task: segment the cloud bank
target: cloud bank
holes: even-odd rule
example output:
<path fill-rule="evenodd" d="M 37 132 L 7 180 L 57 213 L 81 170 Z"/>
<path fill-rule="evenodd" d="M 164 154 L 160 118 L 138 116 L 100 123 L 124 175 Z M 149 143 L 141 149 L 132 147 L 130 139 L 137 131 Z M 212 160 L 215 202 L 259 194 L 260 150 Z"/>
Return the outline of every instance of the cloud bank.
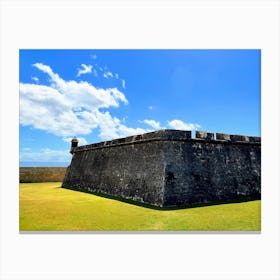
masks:
<path fill-rule="evenodd" d="M 49 84 L 47 85 L 37 83 L 20 83 L 20 124 L 24 126 L 31 126 L 37 129 L 43 130 L 60 137 L 67 142 L 74 136 L 80 136 L 80 144 L 87 144 L 86 139 L 80 135 L 89 135 L 96 128 L 99 132 L 98 136 L 103 140 L 107 140 L 132 135 L 141 134 L 149 131 L 163 129 L 163 128 L 157 120 L 146 119 L 141 122 L 146 124 L 151 128 L 145 129 L 139 127 L 135 128 L 129 127 L 125 125 L 125 119 L 121 120 L 111 115 L 108 109 L 118 107 L 123 104 L 128 104 L 125 94 L 116 88 L 98 88 L 86 81 L 78 81 L 73 80 L 67 81 L 63 79 L 47 65 L 40 63 L 36 63 L 32 65 L 49 77 Z M 201 127 L 198 124 L 186 123 L 181 120 L 175 119 L 167 122 L 167 128 L 186 130 L 195 130 Z M 82 64 L 83 69 L 79 69 L 79 75 L 89 73 L 93 69 L 89 66 Z M 125 82 L 123 79 L 123 85 L 125 88 Z"/>
<path fill-rule="evenodd" d="M 106 109 L 113 107 L 118 107 L 122 104 L 129 104 L 124 94 L 116 88 L 97 88 L 88 82 L 82 81 L 78 82 L 73 80 L 67 81 L 63 80 L 58 74 L 54 73 L 50 66 L 39 63 L 32 65 L 50 77 L 50 85 L 20 83 L 20 125 L 28 125 L 43 130 L 64 138 L 71 137 L 75 135 L 87 135 L 91 133 L 93 129 L 99 129 L 99 137 L 105 140 L 118 137 L 122 137 L 133 134 L 144 133 L 146 130 L 139 128 L 131 128 L 126 126 L 117 118 L 112 116 Z"/>

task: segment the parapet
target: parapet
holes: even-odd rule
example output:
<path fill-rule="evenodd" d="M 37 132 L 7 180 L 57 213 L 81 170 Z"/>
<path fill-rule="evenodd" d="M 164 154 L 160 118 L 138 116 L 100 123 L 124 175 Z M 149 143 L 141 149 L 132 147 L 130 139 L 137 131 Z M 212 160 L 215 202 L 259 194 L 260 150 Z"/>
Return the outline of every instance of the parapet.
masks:
<path fill-rule="evenodd" d="M 216 140 L 228 141 L 232 140 L 231 139 L 229 134 L 220 133 L 216 133 Z"/>
<path fill-rule="evenodd" d="M 226 141 L 237 142 L 244 142 L 257 143 L 261 143 L 261 137 L 253 136 L 234 135 L 233 135 L 221 133 L 216 133 L 216 140 Z"/>
<path fill-rule="evenodd" d="M 157 141 L 199 141 L 223 143 L 246 143 L 261 144 L 261 137 L 253 136 L 234 135 L 222 133 L 212 133 L 205 131 L 195 131 L 195 138 L 192 138 L 192 131 L 180 130 L 163 129 L 165 130 L 160 130 L 143 134 L 130 136 L 124 138 L 120 138 L 108 141 L 101 142 L 88 145 L 80 146 L 71 149 L 72 152 L 76 152 L 94 149 L 98 148 L 102 148 L 121 145 L 133 144 L 146 142 Z"/>
<path fill-rule="evenodd" d="M 213 140 L 214 140 L 214 133 L 209 133 L 205 131 L 196 131 L 196 138 L 200 139 Z"/>

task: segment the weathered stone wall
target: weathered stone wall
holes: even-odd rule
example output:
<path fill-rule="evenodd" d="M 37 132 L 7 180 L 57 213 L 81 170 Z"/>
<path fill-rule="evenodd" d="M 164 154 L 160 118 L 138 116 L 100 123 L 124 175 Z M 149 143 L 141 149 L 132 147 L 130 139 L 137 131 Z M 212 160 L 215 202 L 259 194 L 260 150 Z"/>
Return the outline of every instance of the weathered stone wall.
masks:
<path fill-rule="evenodd" d="M 213 133 L 196 132 L 196 138 L 192 139 L 190 131 L 162 130 L 154 132 L 78 147 L 71 149 L 73 156 L 71 164 L 68 168 L 62 186 L 66 188 L 72 188 L 95 192 L 104 193 L 160 206 L 183 205 L 240 199 L 251 199 L 260 198 L 261 192 L 261 148 L 260 137 L 251 137 L 216 133 L 216 140 Z"/>
<path fill-rule="evenodd" d="M 158 205 L 162 205 L 163 201 L 164 166 L 163 143 L 157 143 L 156 147 L 154 142 L 144 144 L 136 144 L 83 151 L 74 154 L 71 165 L 67 171 L 67 175 L 63 183 L 63 187 L 69 186 L 82 189 L 89 191 L 99 192 L 132 199 Z"/>
<path fill-rule="evenodd" d="M 180 205 L 196 203 L 204 203 L 216 201 L 227 201 L 243 199 L 253 199 L 260 198 L 261 190 L 261 152 L 260 145 L 245 143 L 211 142 L 196 141 L 191 142 L 180 142 L 166 143 L 165 148 L 166 161 L 168 164 L 166 167 L 166 177 L 165 188 L 164 205 Z"/>
<path fill-rule="evenodd" d="M 47 182 L 62 182 L 64 178 L 66 171 L 66 167 L 20 167 L 20 182 L 23 183 Z"/>

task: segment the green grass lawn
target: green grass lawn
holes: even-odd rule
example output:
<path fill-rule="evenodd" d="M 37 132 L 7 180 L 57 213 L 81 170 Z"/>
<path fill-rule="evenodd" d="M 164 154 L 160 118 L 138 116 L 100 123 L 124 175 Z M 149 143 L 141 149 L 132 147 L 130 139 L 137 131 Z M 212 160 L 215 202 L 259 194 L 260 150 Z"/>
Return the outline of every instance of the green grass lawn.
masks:
<path fill-rule="evenodd" d="M 42 230 L 46 231 L 59 230 L 65 230 L 69 231 L 78 230 L 90 230 L 94 231 L 105 230 L 141 230 L 145 231 L 154 230 L 173 230 L 216 231 L 220 230 L 235 231 L 247 230 L 254 231 L 260 231 L 261 227 L 261 201 L 255 201 L 208 206 L 193 208 L 174 210 L 156 210 L 94 195 L 61 188 L 61 183 L 40 183 L 20 184 L 20 230 L 29 231 Z"/>

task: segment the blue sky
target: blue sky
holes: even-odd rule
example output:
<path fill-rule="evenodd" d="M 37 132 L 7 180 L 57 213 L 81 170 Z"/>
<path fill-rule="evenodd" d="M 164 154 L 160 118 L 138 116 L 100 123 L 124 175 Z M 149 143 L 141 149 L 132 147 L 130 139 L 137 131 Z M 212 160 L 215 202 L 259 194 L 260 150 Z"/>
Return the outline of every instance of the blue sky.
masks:
<path fill-rule="evenodd" d="M 261 54 L 260 50 L 20 50 L 20 161 L 44 162 L 49 161 L 59 162 L 70 161 L 69 142 L 74 135 L 80 140 L 80 144 L 87 144 L 165 128 L 175 129 L 198 130 L 260 136 L 260 64 Z"/>

